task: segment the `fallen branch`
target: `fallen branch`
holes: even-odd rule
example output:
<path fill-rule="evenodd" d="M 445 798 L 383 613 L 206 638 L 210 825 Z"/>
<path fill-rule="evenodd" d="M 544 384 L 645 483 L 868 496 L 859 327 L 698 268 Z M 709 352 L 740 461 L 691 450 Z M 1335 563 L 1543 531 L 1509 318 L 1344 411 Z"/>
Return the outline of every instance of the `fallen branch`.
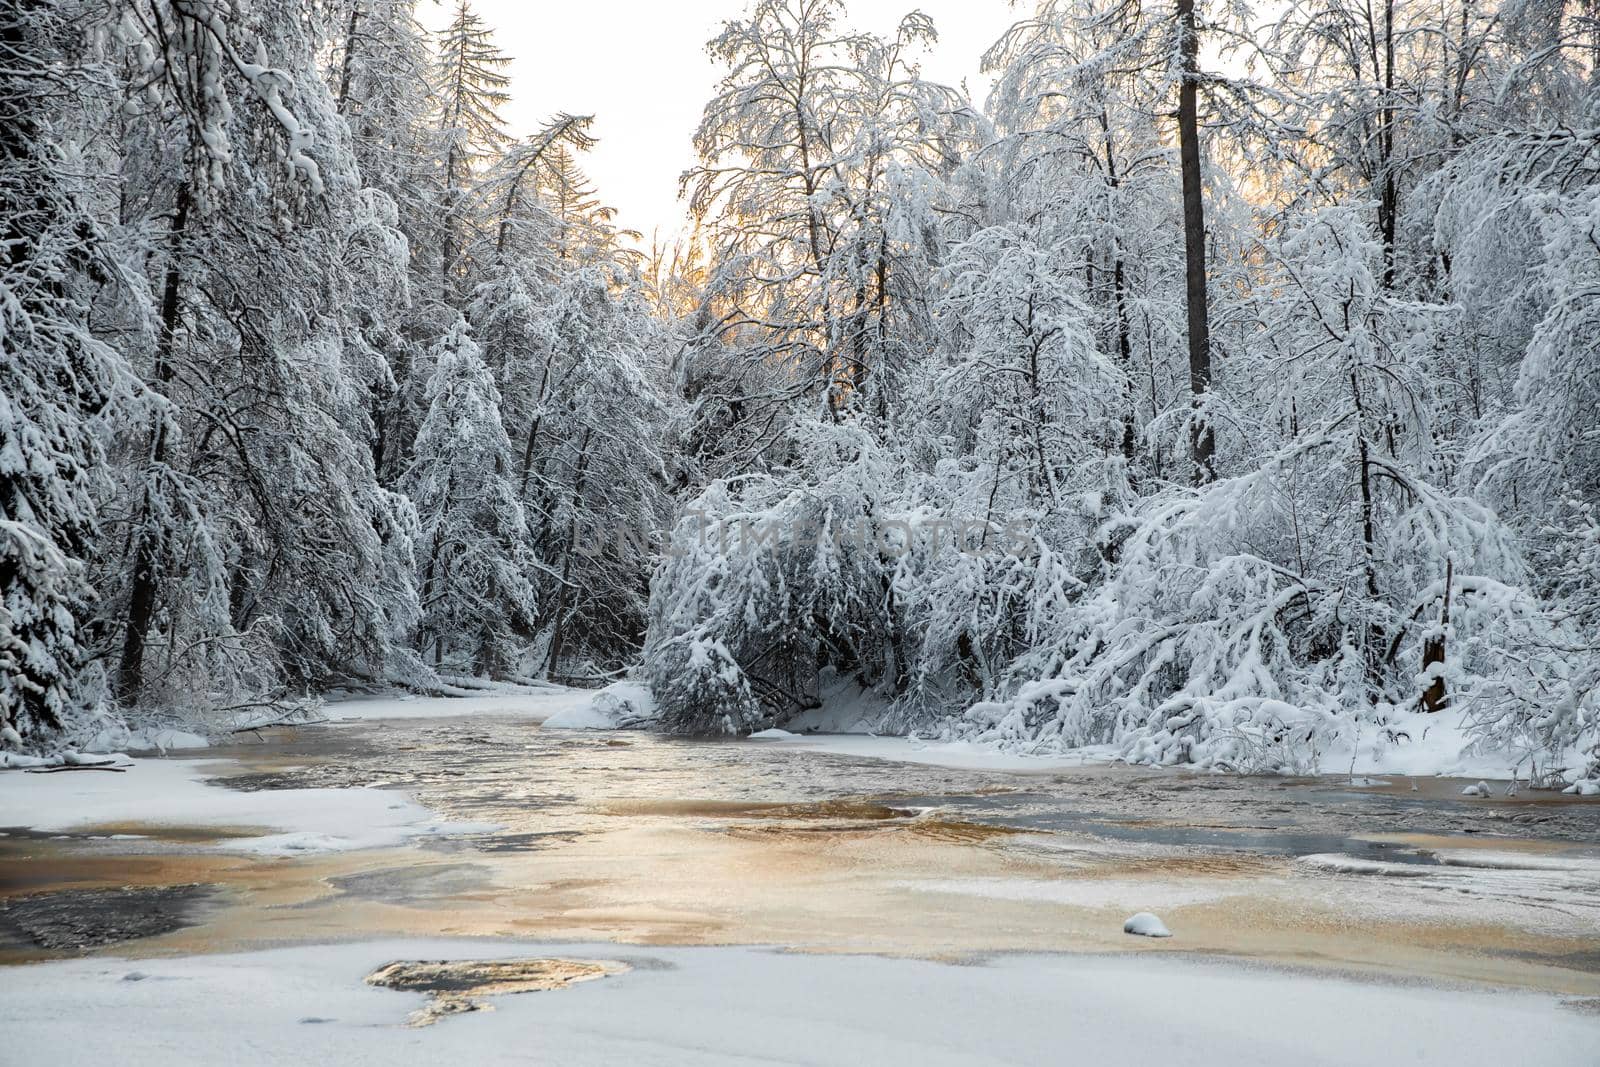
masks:
<path fill-rule="evenodd" d="M 332 721 L 328 716 L 314 719 L 297 718 L 291 715 L 274 720 L 241 726 L 233 729 L 229 733 L 236 734 L 250 732 L 255 732 L 265 729 L 283 726 L 305 726 L 326 724 Z"/>
<path fill-rule="evenodd" d="M 63 764 L 51 766 L 20 768 L 27 773 L 36 774 L 56 773 L 71 771 L 107 771 L 121 773 L 129 769 L 127 765 L 115 765 L 111 763 L 96 763 L 92 764 Z"/>

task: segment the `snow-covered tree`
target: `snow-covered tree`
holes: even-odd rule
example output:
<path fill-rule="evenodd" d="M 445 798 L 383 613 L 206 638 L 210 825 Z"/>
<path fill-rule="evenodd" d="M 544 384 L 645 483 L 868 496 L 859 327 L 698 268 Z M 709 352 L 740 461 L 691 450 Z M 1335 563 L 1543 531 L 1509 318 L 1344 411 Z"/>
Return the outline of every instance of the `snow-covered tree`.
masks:
<path fill-rule="evenodd" d="M 836 0 L 760 0 L 745 18 L 727 23 L 708 48 L 727 69 L 716 96 L 708 103 L 694 142 L 703 163 L 684 177 L 693 209 L 705 222 L 719 262 L 710 280 L 719 332 L 735 335 L 752 360 L 783 364 L 789 379 L 784 400 L 814 399 L 835 416 L 881 388 L 867 407 L 883 415 L 903 369 L 902 348 L 915 346 L 909 332 L 918 304 L 902 298 L 925 278 L 926 242 L 935 231 L 924 176 L 954 165 L 953 134 L 961 104 L 955 93 L 922 80 L 915 63 L 916 50 L 934 39 L 932 23 L 918 12 L 904 18 L 891 38 L 861 33 L 843 27 L 843 5 Z M 782 431 L 782 418 L 764 420 L 757 453 Z"/>
<path fill-rule="evenodd" d="M 819 669 L 830 666 L 875 683 L 896 670 L 887 580 L 893 556 L 905 549 L 906 528 L 886 527 L 879 503 L 889 479 L 884 455 L 868 433 L 801 418 L 792 428 L 805 468 L 713 483 L 686 506 L 652 582 L 650 621 L 642 668 L 657 696 L 666 726 L 688 732 L 745 733 L 778 723 L 815 702 Z"/>
<path fill-rule="evenodd" d="M 471 9 L 467 0 L 461 0 L 449 27 L 443 33 L 435 63 L 435 102 L 439 135 L 442 191 L 438 208 L 442 214 L 439 261 L 442 299 L 453 304 L 463 289 L 462 277 L 467 266 L 461 259 L 479 221 L 473 195 L 477 170 L 505 145 L 508 139 L 499 110 L 508 100 L 509 77 L 503 72 L 510 59 L 494 44 L 493 33 Z"/>
<path fill-rule="evenodd" d="M 85 285 L 92 276 L 104 280 L 113 270 L 97 225 L 71 183 L 69 162 L 47 136 L 55 112 L 75 103 L 76 54 L 65 5 L 49 1 L 8 6 L 0 15 L 0 375 L 0 749 L 50 747 L 99 697 L 86 675 L 86 638 L 95 608 L 84 562 L 98 534 L 97 494 L 104 489 L 103 424 L 131 383 L 123 359 L 90 331 Z"/>
<path fill-rule="evenodd" d="M 511 475 L 510 444 L 500 419 L 500 392 L 464 322 L 458 321 L 429 352 L 434 367 L 427 385 L 428 411 L 416 440 L 413 464 L 403 483 L 419 517 L 418 558 L 424 652 L 434 664 L 487 675 L 515 670 L 520 650 L 534 635 L 539 606 L 531 575 L 538 564 L 531 554 L 528 524 Z"/>

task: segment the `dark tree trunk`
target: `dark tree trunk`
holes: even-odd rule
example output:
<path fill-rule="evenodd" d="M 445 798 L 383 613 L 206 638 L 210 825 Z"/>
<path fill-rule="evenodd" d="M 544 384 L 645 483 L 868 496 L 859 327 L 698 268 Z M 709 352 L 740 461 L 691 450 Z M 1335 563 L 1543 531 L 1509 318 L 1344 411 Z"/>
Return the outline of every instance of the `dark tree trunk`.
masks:
<path fill-rule="evenodd" d="M 1445 630 L 1449 624 L 1451 603 L 1451 589 L 1453 582 L 1453 559 L 1447 559 L 1444 594 L 1439 623 L 1439 631 L 1436 635 L 1426 638 L 1423 643 L 1422 664 L 1424 674 L 1432 665 L 1444 663 L 1447 651 Z M 1448 706 L 1448 692 L 1442 673 L 1431 681 L 1421 697 L 1421 708 L 1426 712 L 1437 712 Z"/>
<path fill-rule="evenodd" d="M 1120 246 L 1115 249 L 1114 280 L 1114 296 L 1117 330 L 1117 346 L 1119 365 L 1123 372 L 1123 401 L 1121 450 L 1126 463 L 1130 485 L 1134 477 L 1133 466 L 1135 457 L 1137 437 L 1134 411 L 1133 380 L 1130 334 L 1126 308 L 1125 268 Z"/>
<path fill-rule="evenodd" d="M 356 47 L 356 38 L 361 12 L 359 4 L 353 4 L 351 8 L 345 40 L 344 52 L 341 63 L 340 83 L 336 99 L 336 108 L 339 114 L 346 114 L 353 71 L 353 58 Z"/>
<path fill-rule="evenodd" d="M 570 585 L 572 559 L 577 547 L 577 539 L 580 532 L 578 515 L 587 477 L 587 466 L 592 430 L 586 428 L 579 449 L 579 458 L 573 493 L 573 515 L 562 566 L 561 583 L 552 615 L 553 629 L 546 677 L 555 678 L 564 649 L 565 635 L 564 617 L 567 610 L 567 595 Z"/>
<path fill-rule="evenodd" d="M 1391 288 L 1394 282 L 1398 200 L 1398 190 L 1393 166 L 1395 113 L 1394 104 L 1395 75 L 1394 0 L 1385 0 L 1384 7 L 1383 73 L 1384 103 L 1380 111 L 1379 146 L 1379 175 L 1380 179 L 1379 222 L 1384 255 L 1382 280 L 1384 288 Z"/>
<path fill-rule="evenodd" d="M 148 483 L 133 527 L 138 531 L 129 600 L 127 624 L 117 678 L 116 695 L 125 704 L 135 704 L 141 696 L 145 650 L 158 598 L 160 533 L 152 528 L 154 505 Z M 160 330 L 152 376 L 163 390 L 172 378 L 172 354 L 180 307 L 181 267 L 184 255 L 183 244 L 191 211 L 192 193 L 187 179 L 179 188 L 168 246 L 168 261 L 164 278 L 160 316 Z M 165 413 L 159 414 L 152 434 L 149 467 L 151 477 L 165 460 L 168 441 Z"/>
<path fill-rule="evenodd" d="M 1178 116 L 1186 261 L 1187 324 L 1192 412 L 1190 448 L 1195 484 L 1203 485 L 1215 480 L 1214 435 L 1204 409 L 1212 378 L 1206 263 L 1204 206 L 1198 126 L 1198 40 L 1193 0 L 1176 0 L 1180 22 L 1182 70 Z"/>
<path fill-rule="evenodd" d="M 1133 465 L 1136 447 L 1136 424 L 1134 407 L 1130 328 L 1127 311 L 1127 292 L 1125 262 L 1119 236 L 1112 236 L 1113 294 L 1118 364 L 1124 376 L 1121 448 L 1131 485 L 1133 481 Z M 1104 145 L 1107 179 L 1113 199 L 1117 194 L 1121 179 L 1118 171 L 1108 114 L 1103 106 L 1098 115 Z M 1117 214 L 1117 205 L 1113 204 L 1110 213 L 1113 217 Z"/>

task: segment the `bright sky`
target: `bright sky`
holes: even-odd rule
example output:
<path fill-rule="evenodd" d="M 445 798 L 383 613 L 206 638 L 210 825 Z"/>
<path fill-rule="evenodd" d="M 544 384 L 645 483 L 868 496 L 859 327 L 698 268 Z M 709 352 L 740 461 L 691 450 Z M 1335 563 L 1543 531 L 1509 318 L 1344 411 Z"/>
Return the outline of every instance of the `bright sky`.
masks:
<path fill-rule="evenodd" d="M 470 0 L 475 11 L 496 30 L 499 47 L 511 56 L 512 102 L 503 112 L 514 134 L 527 134 L 555 111 L 596 115 L 593 130 L 601 142 L 583 163 L 604 201 L 617 208 L 620 225 L 641 231 L 648 246 L 653 229 L 666 238 L 682 226 L 685 211 L 677 199 L 677 176 L 693 163 L 691 137 L 719 74 L 703 48 L 723 21 L 741 14 L 747 0 Z M 1003 0 L 847 0 L 852 27 L 888 34 L 906 12 L 918 8 L 932 17 L 941 35 L 937 47 L 921 61 L 925 76 L 953 85 L 965 79 L 980 103 L 989 83 L 978 75 L 979 57 L 1019 15 Z M 423 24 L 435 30 L 447 23 L 455 0 L 422 0 L 417 11 Z"/>

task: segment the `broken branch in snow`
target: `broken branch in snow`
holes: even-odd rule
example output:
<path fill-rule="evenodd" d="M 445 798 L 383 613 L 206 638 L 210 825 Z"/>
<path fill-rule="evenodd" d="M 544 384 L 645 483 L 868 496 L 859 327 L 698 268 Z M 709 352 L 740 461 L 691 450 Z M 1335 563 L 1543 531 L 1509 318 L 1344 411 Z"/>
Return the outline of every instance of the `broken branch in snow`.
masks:
<path fill-rule="evenodd" d="M 50 766 L 23 768 L 5 768 L 9 769 L 21 769 L 30 774 L 38 774 L 55 773 L 71 771 L 108 771 L 122 773 L 129 769 L 129 764 L 118 764 L 108 761 L 101 763 L 95 763 L 61 764 Z"/>

